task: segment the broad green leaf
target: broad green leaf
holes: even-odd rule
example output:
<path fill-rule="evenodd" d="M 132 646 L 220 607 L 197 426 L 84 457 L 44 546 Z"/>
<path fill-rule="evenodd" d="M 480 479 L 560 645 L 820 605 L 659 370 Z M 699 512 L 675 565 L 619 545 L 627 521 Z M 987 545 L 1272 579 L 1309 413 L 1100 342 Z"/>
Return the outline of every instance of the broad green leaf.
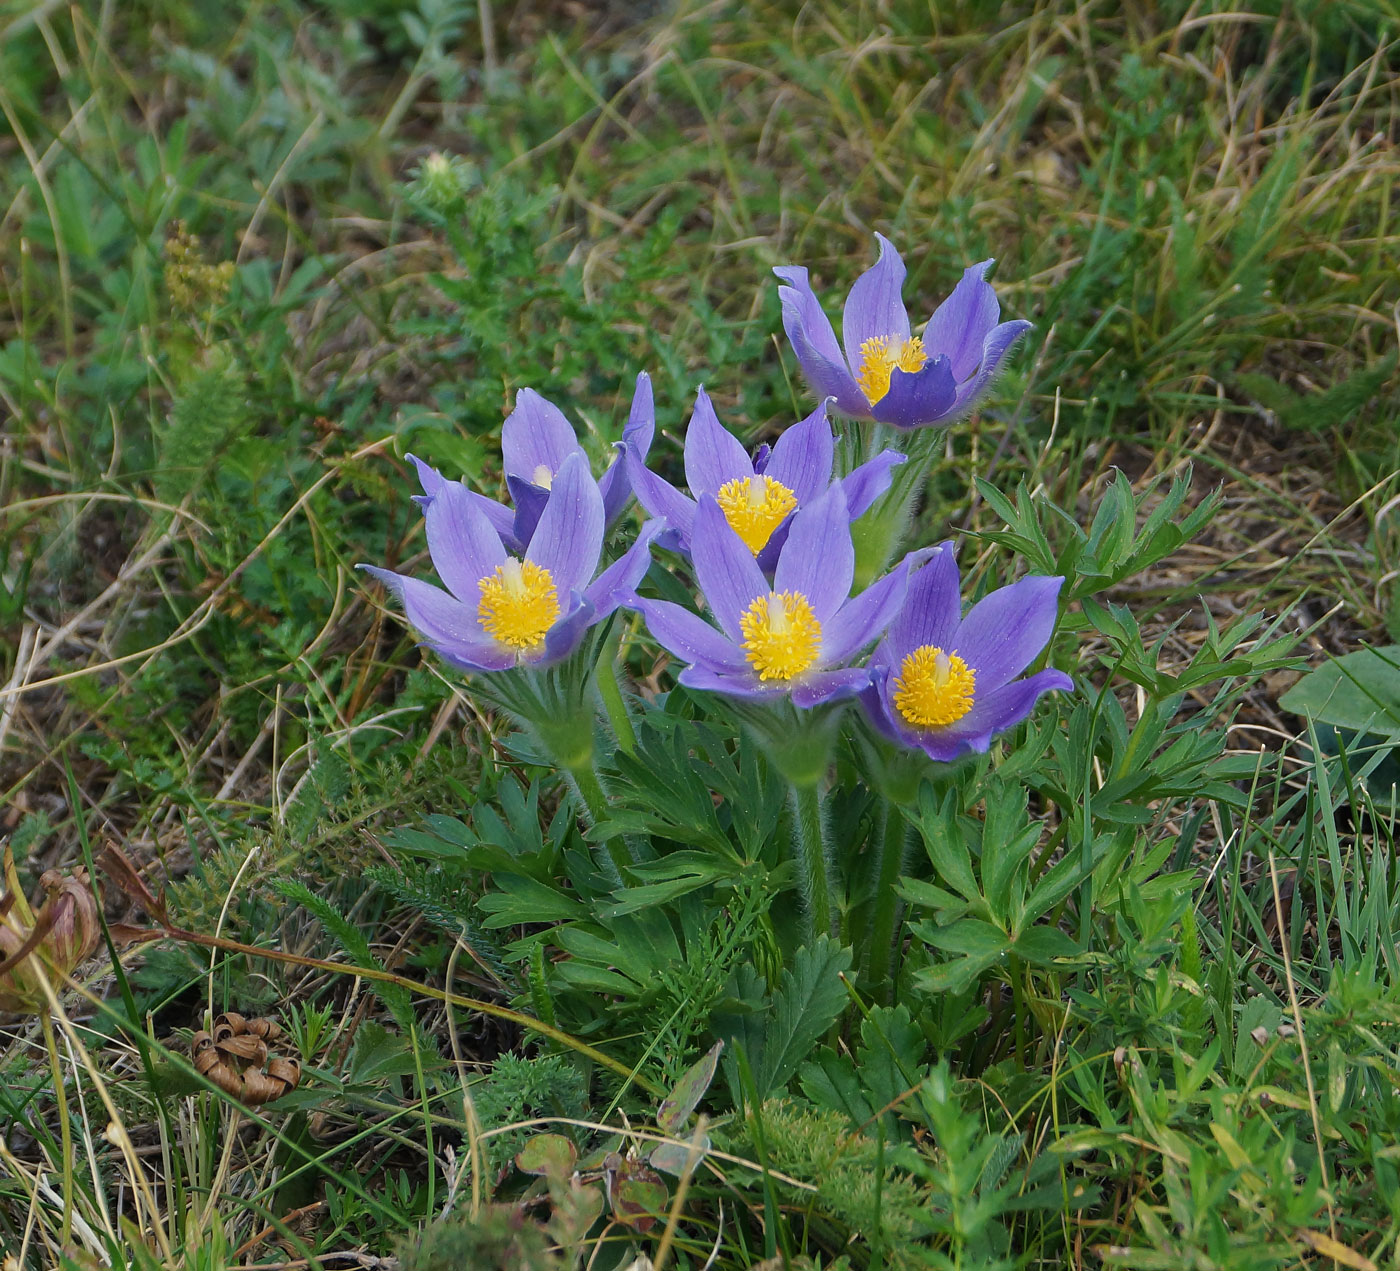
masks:
<path fill-rule="evenodd" d="M 572 1173 L 578 1157 L 577 1149 L 571 1140 L 560 1134 L 546 1133 L 532 1136 L 515 1158 L 516 1165 L 523 1173 L 565 1179 Z"/>
<path fill-rule="evenodd" d="M 1079 952 L 1079 947 L 1074 940 L 1058 928 L 1050 926 L 1036 926 L 1021 932 L 1013 946 L 1015 953 L 1030 963 L 1038 965 L 1052 965 L 1058 958 L 1071 958 Z"/>
<path fill-rule="evenodd" d="M 1400 645 L 1388 645 L 1373 649 L 1362 649 L 1327 663 L 1307 675 L 1280 697 L 1279 703 L 1285 709 L 1319 723 L 1360 732 L 1375 732 L 1400 739 Z"/>
<path fill-rule="evenodd" d="M 687 1165 L 692 1173 L 704 1158 L 712 1144 L 709 1135 L 702 1135 L 692 1161 L 692 1148 L 690 1142 L 662 1143 L 653 1150 L 648 1158 L 650 1164 L 657 1169 L 678 1177 L 684 1176 L 687 1172 Z"/>
<path fill-rule="evenodd" d="M 918 923 L 918 932 L 926 942 L 943 951 L 981 957 L 985 955 L 997 956 L 1011 948 L 1005 932 L 990 924 L 977 919 L 965 918 L 947 927 L 935 927 L 929 923 Z"/>
<path fill-rule="evenodd" d="M 707 1053 L 684 1073 L 670 1093 L 660 1104 L 657 1117 L 658 1124 L 663 1130 L 675 1134 L 679 1132 L 700 1102 L 713 1080 L 724 1043 L 720 1040 Z"/>

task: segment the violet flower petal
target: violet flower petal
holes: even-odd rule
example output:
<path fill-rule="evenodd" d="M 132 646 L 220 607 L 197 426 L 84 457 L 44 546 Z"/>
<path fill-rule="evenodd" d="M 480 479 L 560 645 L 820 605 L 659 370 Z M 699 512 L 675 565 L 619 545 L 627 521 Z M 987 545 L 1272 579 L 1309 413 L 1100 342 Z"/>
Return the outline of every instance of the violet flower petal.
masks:
<path fill-rule="evenodd" d="M 976 701 L 998 689 L 1022 671 L 1040 654 L 1051 637 L 1058 613 L 1057 597 L 1064 581 L 1061 577 L 1031 576 L 989 594 L 976 604 L 962 621 L 950 644 L 976 673 Z"/>
<path fill-rule="evenodd" d="M 751 552 L 728 523 L 714 498 L 708 495 L 699 500 L 691 541 L 691 550 L 695 576 L 713 614 L 723 630 L 737 645 L 741 640 L 740 618 L 758 596 L 768 594 L 769 588 Z"/>
<path fill-rule="evenodd" d="M 783 324 L 804 375 L 815 394 L 820 398 L 835 398 L 839 411 L 851 417 L 869 418 L 869 404 L 848 368 L 832 327 L 810 285 L 806 267 L 784 266 L 774 268 L 775 275 L 787 285 L 779 288 Z"/>
<path fill-rule="evenodd" d="M 526 551 L 526 559 L 548 569 L 560 598 L 580 589 L 592 578 L 597 567 L 604 531 L 602 498 L 588 468 L 586 457 L 579 451 L 565 459 L 555 479 L 547 502 Z"/>
<path fill-rule="evenodd" d="M 824 495 L 801 508 L 793 514 L 787 540 L 777 563 L 773 591 L 797 591 L 805 596 L 818 620 L 826 624 L 847 598 L 854 575 L 855 556 L 844 493 L 840 485 L 836 483 Z"/>
<path fill-rule="evenodd" d="M 698 390 L 696 404 L 687 429 L 684 447 L 684 465 L 687 483 L 693 495 L 716 494 L 723 485 L 736 478 L 747 478 L 753 475 L 752 463 L 742 444 L 720 424 L 710 399 L 703 389 Z"/>
<path fill-rule="evenodd" d="M 891 484 L 893 468 L 907 461 L 907 456 L 893 449 L 886 449 L 870 460 L 860 465 L 842 479 L 841 483 L 846 496 L 849 516 L 853 522 L 871 507 L 874 501 L 886 492 Z"/>
<path fill-rule="evenodd" d="M 752 699 L 772 699 L 781 695 L 786 690 L 781 686 L 761 681 L 751 671 L 747 674 L 727 673 L 698 665 L 692 665 L 683 669 L 677 677 L 677 682 L 688 688 L 714 692 L 736 697 Z"/>
<path fill-rule="evenodd" d="M 869 682 L 857 695 L 861 707 L 870 723 L 879 733 L 897 744 L 910 745 L 916 744 L 905 736 L 890 715 L 890 709 L 887 703 L 888 690 L 887 685 L 891 673 L 888 665 L 877 663 L 873 658 L 867 668 Z"/>
<path fill-rule="evenodd" d="M 852 667 L 810 673 L 792 688 L 791 699 L 796 706 L 802 709 L 809 709 L 822 703 L 856 696 L 869 682 L 869 672 L 866 668 Z"/>
<path fill-rule="evenodd" d="M 689 665 L 738 674 L 751 673 L 743 651 L 718 630 L 685 608 L 671 602 L 637 598 L 628 603 L 641 613 L 652 636 L 675 657 Z"/>
<path fill-rule="evenodd" d="M 472 670 L 500 670 L 515 665 L 515 653 L 485 635 L 479 623 L 476 607 L 461 602 L 436 586 L 377 567 L 363 566 L 366 571 L 381 581 L 400 601 L 410 624 L 421 634 L 434 652 L 458 666 Z"/>
<path fill-rule="evenodd" d="M 956 401 L 950 413 L 960 413 L 970 409 L 990 385 L 1007 353 L 1017 340 L 1032 328 L 1033 323 L 1019 319 L 1000 324 L 989 332 L 984 341 L 980 368 L 974 377 L 959 386 Z"/>
<path fill-rule="evenodd" d="M 410 452 L 405 457 L 415 466 L 423 493 L 421 496 L 415 496 L 415 500 L 424 511 L 447 481 L 436 469 Z"/>
<path fill-rule="evenodd" d="M 565 459 L 573 453 L 583 453 L 574 431 L 562 411 L 534 390 L 526 387 L 517 396 L 515 408 L 507 418 L 502 428 L 501 446 L 504 472 L 539 485 L 547 484 L 539 478 L 541 468 L 552 478 L 558 473 Z"/>
<path fill-rule="evenodd" d="M 514 507 L 513 536 L 518 543 L 529 544 L 550 496 L 550 489 L 509 473 L 506 477 L 507 489 Z"/>
<path fill-rule="evenodd" d="M 577 591 L 570 593 L 568 611 L 551 626 L 546 635 L 542 655 L 529 664 L 540 666 L 548 665 L 566 658 L 578 645 L 585 630 L 601 619 L 590 602 Z"/>
<path fill-rule="evenodd" d="M 664 521 L 654 520 L 646 523 L 633 543 L 619 559 L 605 569 L 584 589 L 584 597 L 597 613 L 592 622 L 602 621 L 630 599 L 651 564 L 650 550 L 652 543 L 665 527 Z"/>
<path fill-rule="evenodd" d="M 624 459 L 627 448 L 632 445 L 644 460 L 654 437 L 654 402 L 650 379 L 645 371 L 638 374 L 627 424 L 624 428 L 622 440 L 614 446 L 614 458 L 599 480 L 599 487 L 604 499 L 605 523 L 611 526 L 622 513 L 632 493 L 629 471 Z"/>
<path fill-rule="evenodd" d="M 983 359 L 983 340 L 998 322 L 1000 307 L 994 289 L 984 278 L 994 259 L 988 259 L 968 267 L 954 290 L 933 313 L 924 330 L 923 343 L 928 356 L 947 355 L 955 382 L 961 383 L 971 376 Z"/>
<path fill-rule="evenodd" d="M 881 252 L 876 264 L 858 278 L 848 293 L 843 312 L 843 342 L 848 366 L 857 372 L 862 362 L 861 345 L 870 338 L 893 337 L 900 341 L 907 341 L 910 334 L 909 320 L 901 295 L 906 272 L 902 259 L 892 243 L 881 234 L 876 234 Z"/>
<path fill-rule="evenodd" d="M 979 698 L 965 717 L 946 728 L 905 734 L 908 743 L 920 747 L 934 760 L 949 761 L 967 753 L 985 753 L 994 737 L 1020 723 L 1029 716 L 1038 699 L 1047 692 L 1072 690 L 1073 682 L 1068 675 L 1056 669 L 1048 668 L 1029 677 L 1011 682 Z"/>
<path fill-rule="evenodd" d="M 466 490 L 468 501 L 485 517 L 510 552 L 522 553 L 528 538 L 522 540 L 517 533 L 516 524 L 516 511 L 511 507 L 472 491 Z"/>
<path fill-rule="evenodd" d="M 909 582 L 910 561 L 907 557 L 895 569 L 846 602 L 830 620 L 823 622 L 821 661 L 828 664 L 844 662 L 860 649 L 876 641 L 899 612 L 904 604 Z"/>
<path fill-rule="evenodd" d="M 792 491 L 801 505 L 823 493 L 830 486 L 834 454 L 834 439 L 824 400 L 808 417 L 786 429 L 775 443 L 762 470 L 764 475 L 778 481 Z"/>
<path fill-rule="evenodd" d="M 909 583 L 903 607 L 890 625 L 875 659 L 897 670 L 907 655 L 923 645 L 949 650 L 958 631 L 961 611 L 960 577 L 951 541 L 939 545 L 931 559 L 915 573 Z"/>
<path fill-rule="evenodd" d="M 629 444 L 626 448 L 624 456 L 631 486 L 642 506 L 649 516 L 663 519 L 675 534 L 679 545 L 688 553 L 696 511 L 696 503 L 646 466 L 643 455 Z"/>
<path fill-rule="evenodd" d="M 478 585 L 481 579 L 492 574 L 506 559 L 506 553 L 498 534 L 459 482 L 443 482 L 425 513 L 426 537 L 434 568 L 449 591 L 474 613 L 480 594 Z"/>
<path fill-rule="evenodd" d="M 623 443 L 634 445 L 643 457 L 648 453 L 654 437 L 655 423 L 654 394 L 649 374 L 644 371 L 637 375 L 627 424 L 624 428 Z"/>
<path fill-rule="evenodd" d="M 911 428 L 933 424 L 951 415 L 957 401 L 957 387 L 946 356 L 932 357 L 918 372 L 906 372 L 896 367 L 891 374 L 889 390 L 871 410 L 877 421 L 899 428 Z"/>

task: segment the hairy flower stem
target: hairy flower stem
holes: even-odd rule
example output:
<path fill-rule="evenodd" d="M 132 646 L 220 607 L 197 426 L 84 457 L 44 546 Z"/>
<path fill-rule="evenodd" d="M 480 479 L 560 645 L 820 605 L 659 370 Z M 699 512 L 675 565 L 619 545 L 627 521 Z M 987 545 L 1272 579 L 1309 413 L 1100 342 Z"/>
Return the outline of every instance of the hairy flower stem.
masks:
<path fill-rule="evenodd" d="M 904 865 L 908 828 L 901 809 L 895 800 L 883 799 L 884 809 L 878 832 L 879 867 L 874 902 L 874 913 L 870 928 L 864 968 L 874 987 L 877 998 L 887 1004 L 892 1000 L 893 984 L 891 973 L 894 950 L 894 934 L 899 904 L 896 885 Z"/>
<path fill-rule="evenodd" d="M 831 892 L 828 865 L 828 847 L 820 786 L 817 782 L 792 784 L 791 788 L 799 873 L 805 908 L 812 935 L 833 934 Z"/>
<path fill-rule="evenodd" d="M 72 1137 L 66 1093 L 65 1080 L 51 1016 L 46 1008 L 38 1012 L 47 1048 L 53 1081 L 60 1131 L 63 1180 L 63 1209 L 59 1247 L 66 1247 L 71 1237 L 73 1214 L 74 1181 L 73 1174 L 74 1161 Z"/>
<path fill-rule="evenodd" d="M 603 823 L 608 817 L 609 807 L 605 792 L 591 759 L 564 767 L 571 786 L 586 810 L 588 823 L 593 826 Z M 634 863 L 621 839 L 609 838 L 603 844 L 609 874 L 615 884 L 623 885 L 623 869 Z"/>

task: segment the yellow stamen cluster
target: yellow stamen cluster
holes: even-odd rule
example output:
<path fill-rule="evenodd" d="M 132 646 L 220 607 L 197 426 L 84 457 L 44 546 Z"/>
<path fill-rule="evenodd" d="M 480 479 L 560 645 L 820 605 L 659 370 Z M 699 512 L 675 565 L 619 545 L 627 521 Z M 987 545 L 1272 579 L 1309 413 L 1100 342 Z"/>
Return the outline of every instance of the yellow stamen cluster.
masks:
<path fill-rule="evenodd" d="M 769 593 L 754 600 L 740 619 L 743 646 L 748 661 L 758 673 L 760 680 L 790 680 L 808 670 L 817 659 L 821 644 L 821 625 L 804 594 L 788 591 Z"/>
<path fill-rule="evenodd" d="M 561 614 L 554 581 L 548 569 L 528 560 L 522 561 L 511 558 L 489 575 L 479 580 L 480 598 L 477 617 L 483 630 L 494 639 L 523 652 L 532 651 L 541 645 L 547 632 Z"/>
<path fill-rule="evenodd" d="M 921 728 L 946 727 L 964 717 L 973 707 L 976 672 L 958 655 L 945 653 L 941 648 L 924 644 L 905 657 L 892 687 L 894 705 L 908 723 Z"/>
<path fill-rule="evenodd" d="M 797 505 L 797 499 L 793 491 L 779 481 L 766 476 L 755 476 L 748 478 L 737 478 L 726 483 L 717 493 L 717 501 L 729 524 L 755 556 L 760 553 L 776 529 Z"/>
<path fill-rule="evenodd" d="M 856 382 L 872 406 L 889 393 L 892 372 L 896 369 L 911 373 L 921 370 L 928 360 L 921 337 L 912 337 L 906 340 L 896 336 L 878 336 L 865 340 L 860 347 L 860 361 L 855 373 Z"/>
<path fill-rule="evenodd" d="M 547 465 L 541 464 L 535 468 L 532 480 L 535 485 L 547 490 L 552 488 L 553 473 Z"/>

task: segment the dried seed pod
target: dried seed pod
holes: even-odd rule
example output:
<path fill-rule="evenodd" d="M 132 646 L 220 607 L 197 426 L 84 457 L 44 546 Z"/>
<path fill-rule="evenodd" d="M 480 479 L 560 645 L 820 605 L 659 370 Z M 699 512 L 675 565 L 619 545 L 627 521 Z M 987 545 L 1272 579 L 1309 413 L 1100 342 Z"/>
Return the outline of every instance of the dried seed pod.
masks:
<path fill-rule="evenodd" d="M 31 908 L 21 888 L 10 847 L 6 846 L 3 858 L 4 895 L 0 895 L 0 1010 L 35 1013 L 46 1009 L 47 999 L 41 980 L 56 985 L 94 952 L 100 939 L 99 915 L 86 870 L 80 868 L 67 876 L 53 870 L 46 871 L 39 880 L 46 894 L 37 911 Z"/>
<path fill-rule="evenodd" d="M 198 1030 L 191 1039 L 191 1057 L 196 1070 L 230 1096 L 250 1106 L 266 1104 L 288 1093 L 300 1084 L 301 1066 L 295 1057 L 279 1054 L 273 1048 L 285 1038 L 285 1033 L 275 1022 L 264 1018 L 248 1019 L 233 1011 L 218 1016 L 211 1030 Z"/>

